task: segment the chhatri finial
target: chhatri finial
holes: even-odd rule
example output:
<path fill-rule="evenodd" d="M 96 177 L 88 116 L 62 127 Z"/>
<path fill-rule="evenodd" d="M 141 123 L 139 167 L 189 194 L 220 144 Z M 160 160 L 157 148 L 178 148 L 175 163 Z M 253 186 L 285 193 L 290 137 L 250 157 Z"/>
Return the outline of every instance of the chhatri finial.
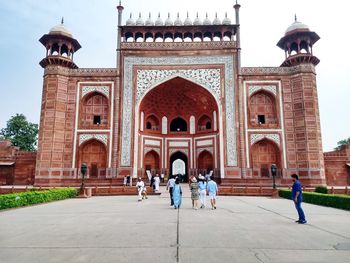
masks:
<path fill-rule="evenodd" d="M 130 11 L 130 19 L 132 19 L 132 13 Z"/>
<path fill-rule="evenodd" d="M 196 14 L 196 18 L 198 18 L 198 11 Z"/>
<path fill-rule="evenodd" d="M 149 12 L 149 19 L 151 19 L 151 12 Z"/>
<path fill-rule="evenodd" d="M 64 23 L 64 17 L 62 15 L 61 22 L 62 26 Z"/>
<path fill-rule="evenodd" d="M 177 12 L 177 17 L 179 20 L 179 12 Z"/>
<path fill-rule="evenodd" d="M 295 22 L 297 22 L 297 15 L 295 13 Z"/>
<path fill-rule="evenodd" d="M 168 12 L 168 18 L 170 18 L 170 12 Z"/>
<path fill-rule="evenodd" d="M 160 18 L 160 11 L 158 14 L 158 18 Z"/>
<path fill-rule="evenodd" d="M 141 12 L 139 12 L 139 18 L 141 18 Z"/>
<path fill-rule="evenodd" d="M 189 12 L 187 10 L 187 18 L 189 18 Z"/>
<path fill-rule="evenodd" d="M 206 18 L 208 18 L 208 13 L 206 11 Z"/>

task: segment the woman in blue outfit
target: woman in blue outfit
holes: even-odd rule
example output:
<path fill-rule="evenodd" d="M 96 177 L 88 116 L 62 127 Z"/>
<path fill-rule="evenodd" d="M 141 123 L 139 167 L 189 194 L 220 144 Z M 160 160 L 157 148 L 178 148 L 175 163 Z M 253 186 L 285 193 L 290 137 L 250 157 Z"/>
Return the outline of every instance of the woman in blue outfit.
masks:
<path fill-rule="evenodd" d="M 180 208 L 181 204 L 182 194 L 182 190 L 180 184 L 179 185 L 180 181 L 178 177 L 177 177 L 175 181 L 175 184 L 173 188 L 173 197 L 174 207 L 175 209 Z"/>

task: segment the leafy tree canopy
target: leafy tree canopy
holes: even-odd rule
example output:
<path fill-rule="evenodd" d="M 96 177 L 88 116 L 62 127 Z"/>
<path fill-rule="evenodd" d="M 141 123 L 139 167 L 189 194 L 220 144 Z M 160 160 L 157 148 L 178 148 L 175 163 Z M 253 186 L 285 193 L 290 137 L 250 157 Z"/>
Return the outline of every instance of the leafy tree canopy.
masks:
<path fill-rule="evenodd" d="M 21 150 L 30 151 L 35 151 L 36 149 L 38 133 L 38 124 L 31 123 L 27 121 L 26 117 L 22 114 L 17 114 L 11 117 L 7 122 L 7 127 L 0 130 L 0 138 L 10 140 L 13 146 L 18 146 Z"/>
<path fill-rule="evenodd" d="M 344 146 L 350 144 L 350 136 L 348 139 L 344 139 L 340 141 L 337 142 L 337 148 L 336 146 L 335 150 L 339 150 L 340 149 Z"/>

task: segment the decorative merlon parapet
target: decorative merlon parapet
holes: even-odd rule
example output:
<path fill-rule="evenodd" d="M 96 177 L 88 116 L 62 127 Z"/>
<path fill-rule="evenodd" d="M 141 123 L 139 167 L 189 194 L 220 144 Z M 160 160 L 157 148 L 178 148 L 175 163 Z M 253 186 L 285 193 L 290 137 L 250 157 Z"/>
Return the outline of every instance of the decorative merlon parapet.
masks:
<path fill-rule="evenodd" d="M 121 45 L 121 49 L 162 49 L 166 50 L 168 49 L 172 50 L 177 49 L 184 49 L 188 50 L 191 49 L 195 50 L 202 49 L 219 49 L 223 48 L 228 49 L 236 49 L 237 47 L 236 41 L 220 41 L 216 42 L 122 42 Z"/>
<path fill-rule="evenodd" d="M 242 67 L 241 70 L 241 74 L 244 75 L 274 75 L 272 74 L 279 75 L 288 75 L 300 73 L 311 73 L 316 74 L 315 67 L 313 64 L 302 64 L 297 66 L 291 67 Z"/>
<path fill-rule="evenodd" d="M 115 77 L 119 76 L 119 70 L 115 68 L 85 68 L 71 69 L 59 66 L 47 66 L 44 71 L 44 75 L 50 75 L 55 74 L 53 75 L 74 76 L 98 76 L 111 77 Z"/>

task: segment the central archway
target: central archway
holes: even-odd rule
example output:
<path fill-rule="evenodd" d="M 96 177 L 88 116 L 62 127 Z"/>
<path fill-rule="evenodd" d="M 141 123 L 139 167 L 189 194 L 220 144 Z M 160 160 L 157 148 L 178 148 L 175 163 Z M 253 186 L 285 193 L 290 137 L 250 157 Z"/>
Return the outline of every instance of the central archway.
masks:
<path fill-rule="evenodd" d="M 181 177 L 182 181 L 187 182 L 188 180 L 188 159 L 186 155 L 182 152 L 181 151 L 177 151 L 170 156 L 170 173 L 171 175 L 175 175 L 180 171 L 184 171 L 184 174 L 180 174 L 182 175 Z M 183 163 L 185 167 L 184 168 L 184 169 L 180 167 L 176 167 L 176 164 L 180 164 Z M 178 168 L 180 169 L 175 169 Z M 175 162 L 175 166 L 174 164 Z"/>
<path fill-rule="evenodd" d="M 206 88 L 185 78 L 177 76 L 158 85 L 147 91 L 140 101 L 137 110 L 135 127 L 137 127 L 135 139 L 136 150 L 141 161 L 134 159 L 134 167 L 141 171 L 146 169 L 142 154 L 141 153 L 146 149 L 152 148 L 157 150 L 159 154 L 159 171 L 167 176 L 171 175 L 173 169 L 172 164 L 175 159 L 171 159 L 171 154 L 168 154 L 171 147 L 184 147 L 188 152 L 186 157 L 181 158 L 186 164 L 185 175 L 187 179 L 189 172 L 196 173 L 197 168 L 197 161 L 192 153 L 196 152 L 199 146 L 196 141 L 201 140 L 207 143 L 208 147 L 214 147 L 214 145 L 219 145 L 219 147 L 212 157 L 213 169 L 220 163 L 218 155 L 222 144 L 222 137 L 221 109 L 214 94 Z"/>

